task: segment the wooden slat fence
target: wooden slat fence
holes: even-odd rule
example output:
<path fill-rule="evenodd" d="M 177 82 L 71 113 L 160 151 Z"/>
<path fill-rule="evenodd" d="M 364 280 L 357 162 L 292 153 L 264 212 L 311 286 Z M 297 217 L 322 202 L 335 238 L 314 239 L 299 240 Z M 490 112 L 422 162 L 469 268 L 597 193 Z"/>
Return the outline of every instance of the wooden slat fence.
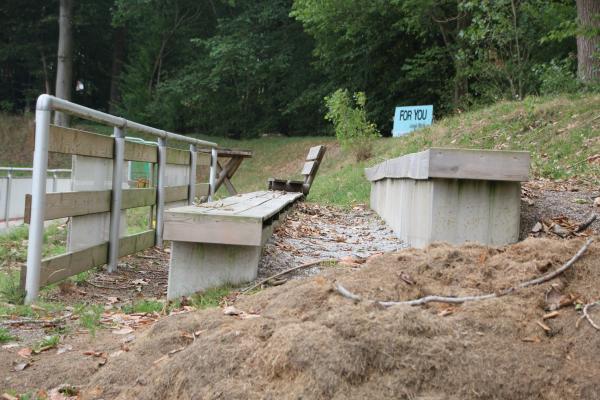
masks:
<path fill-rule="evenodd" d="M 50 220 L 69 217 L 77 217 L 94 214 L 111 212 L 112 190 L 84 191 L 46 193 L 44 213 L 44 220 Z M 114 158 L 115 138 L 81 130 L 51 125 L 49 131 L 48 152 L 108 159 Z M 40 287 L 58 282 L 81 272 L 106 264 L 108 261 L 109 241 L 103 243 L 41 260 Z M 123 189 L 121 196 L 121 211 L 133 208 L 156 206 L 158 199 L 156 187 Z M 156 230 L 150 229 L 137 234 L 120 237 L 118 248 L 119 258 L 155 246 Z M 159 161 L 158 146 L 126 141 L 124 149 L 124 160 L 145 162 L 155 164 Z M 164 202 L 169 203 L 194 200 L 189 198 L 190 190 L 189 185 L 165 186 Z M 166 164 L 190 166 L 192 161 L 191 152 L 174 148 L 166 148 Z M 197 149 L 197 167 L 204 168 L 210 165 L 210 158 L 205 149 Z M 195 197 L 209 196 L 209 183 L 195 183 Z M 32 196 L 27 194 L 25 208 L 25 222 L 30 224 Z M 24 265 L 21 272 L 21 285 L 25 286 L 26 268 Z M 153 207 L 155 214 L 160 207 Z M 189 171 L 196 176 L 196 171 Z"/>

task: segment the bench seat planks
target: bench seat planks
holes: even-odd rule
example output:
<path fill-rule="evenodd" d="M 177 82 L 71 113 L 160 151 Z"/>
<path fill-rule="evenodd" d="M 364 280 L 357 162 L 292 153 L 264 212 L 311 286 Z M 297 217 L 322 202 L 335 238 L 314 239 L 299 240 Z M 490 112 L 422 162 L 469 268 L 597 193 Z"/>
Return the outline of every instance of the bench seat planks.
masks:
<path fill-rule="evenodd" d="M 165 212 L 165 221 L 164 236 L 165 240 L 242 245 L 260 246 L 264 241 L 263 229 L 268 225 L 271 218 L 302 197 L 302 193 L 290 193 L 267 191 L 260 191 L 237 196 L 233 196 L 220 201 L 205 203 L 199 206 L 187 206 L 174 208 Z"/>

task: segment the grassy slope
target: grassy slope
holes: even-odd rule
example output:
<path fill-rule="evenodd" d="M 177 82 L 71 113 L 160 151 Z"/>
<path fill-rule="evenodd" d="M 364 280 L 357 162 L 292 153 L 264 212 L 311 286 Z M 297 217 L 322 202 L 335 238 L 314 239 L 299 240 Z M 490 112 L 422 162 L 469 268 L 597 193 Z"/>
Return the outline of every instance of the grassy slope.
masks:
<path fill-rule="evenodd" d="M 493 149 L 526 150 L 532 153 L 532 176 L 562 179 L 577 176 L 593 184 L 600 184 L 600 165 L 585 162 L 587 157 L 600 153 L 600 94 L 550 97 L 530 97 L 520 102 L 500 102 L 493 106 L 443 119 L 431 126 L 401 138 L 381 138 L 375 144 L 375 156 L 366 162 L 356 163 L 350 155 L 341 151 L 332 137 L 268 137 L 241 141 L 222 138 L 206 138 L 217 142 L 224 147 L 248 148 L 254 151 L 254 157 L 244 162 L 232 180 L 240 193 L 265 188 L 267 177 L 297 177 L 308 148 L 314 144 L 328 144 L 328 151 L 309 198 L 313 201 L 343 205 L 368 202 L 369 186 L 363 175 L 363 168 L 393 157 L 421 150 L 431 146 Z M 10 117 L 19 120 L 22 126 L 29 122 L 21 117 Z M 17 123 L 12 121 L 10 130 L 15 132 Z M 0 143 L 9 141 L 4 138 L 0 128 Z M 101 129 L 102 133 L 110 133 L 110 129 Z M 3 158 L 8 156 L 3 150 Z"/>

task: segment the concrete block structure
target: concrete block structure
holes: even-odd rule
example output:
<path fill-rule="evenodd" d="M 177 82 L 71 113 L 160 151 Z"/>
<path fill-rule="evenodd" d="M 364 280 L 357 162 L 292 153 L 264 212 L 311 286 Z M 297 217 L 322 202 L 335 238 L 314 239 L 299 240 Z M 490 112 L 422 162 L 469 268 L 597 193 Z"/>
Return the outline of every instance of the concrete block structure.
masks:
<path fill-rule="evenodd" d="M 237 285 L 255 279 L 263 246 L 272 234 L 274 226 L 285 218 L 287 210 L 297 201 L 303 197 L 302 193 L 288 193 L 280 191 L 258 191 L 230 197 L 217 201 L 196 205 L 172 208 L 165 213 L 165 223 L 164 238 L 171 241 L 171 252 L 167 296 L 169 300 L 209 288 L 227 284 Z"/>
<path fill-rule="evenodd" d="M 500 245 L 517 242 L 519 233 L 520 207 L 520 182 L 528 180 L 530 157 L 528 152 L 449 149 L 434 148 L 386 161 L 364 171 L 371 184 L 370 207 L 377 212 L 404 242 L 413 247 L 424 247 L 437 240 L 459 245 L 469 241 L 492 245 Z"/>

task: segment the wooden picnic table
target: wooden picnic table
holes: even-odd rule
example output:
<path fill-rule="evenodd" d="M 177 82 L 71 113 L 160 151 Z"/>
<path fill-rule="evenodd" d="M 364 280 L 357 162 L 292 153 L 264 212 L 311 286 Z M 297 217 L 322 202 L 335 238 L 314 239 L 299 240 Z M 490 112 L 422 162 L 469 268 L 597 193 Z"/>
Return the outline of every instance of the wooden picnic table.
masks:
<path fill-rule="evenodd" d="M 238 195 L 237 191 L 231 182 L 231 179 L 242 163 L 244 159 L 252 157 L 252 150 L 230 149 L 219 148 L 217 151 L 218 156 L 217 167 L 217 178 L 215 184 L 215 194 L 222 184 L 224 184 L 228 192 L 231 196 Z M 198 152 L 207 154 L 211 154 L 211 149 L 199 149 Z M 218 160 L 222 158 L 226 158 L 229 160 L 223 164 Z"/>

